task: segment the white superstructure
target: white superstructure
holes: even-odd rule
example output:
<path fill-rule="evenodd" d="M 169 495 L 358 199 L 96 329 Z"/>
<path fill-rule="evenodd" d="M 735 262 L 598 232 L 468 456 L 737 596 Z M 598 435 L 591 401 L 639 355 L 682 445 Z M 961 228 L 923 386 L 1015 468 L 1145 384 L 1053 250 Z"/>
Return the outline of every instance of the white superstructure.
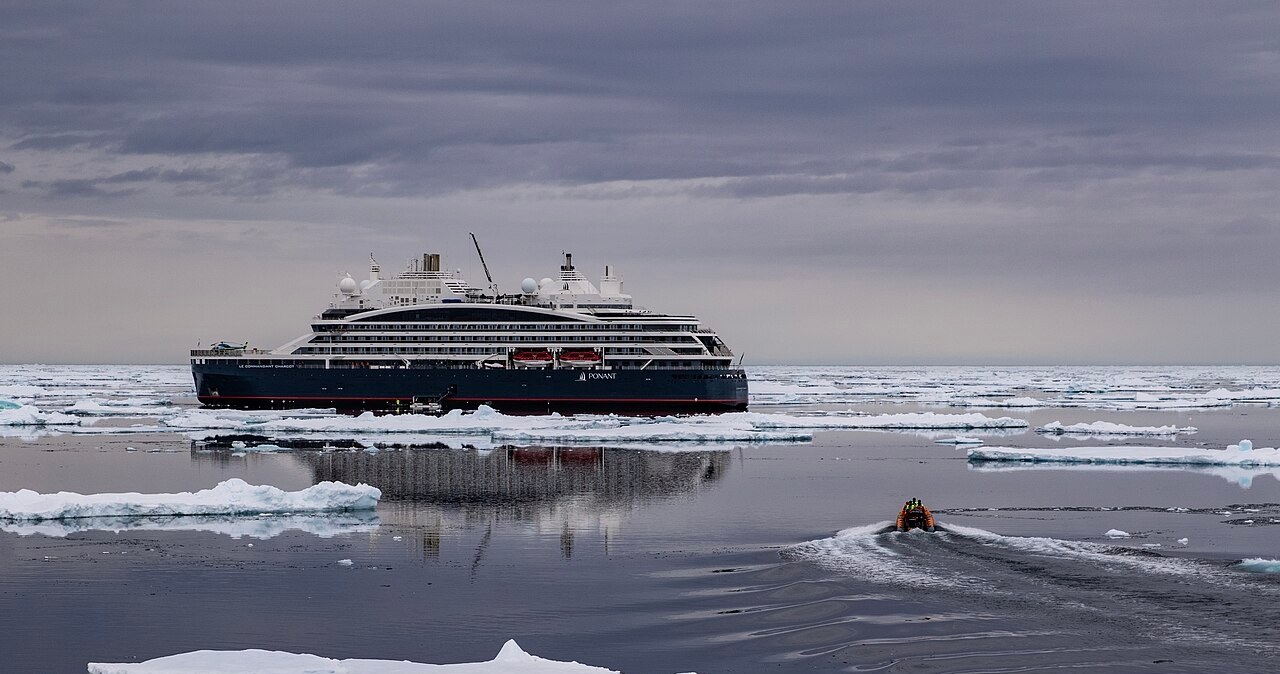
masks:
<path fill-rule="evenodd" d="M 524 279 L 520 293 L 508 295 L 489 294 L 468 284 L 459 274 L 442 271 L 438 254 L 428 253 L 397 275 L 384 278 L 380 265 L 370 256 L 369 278 L 359 282 L 349 276 L 340 279 L 334 301 L 313 321 L 311 332 L 261 357 L 267 360 L 286 359 L 298 366 L 349 367 L 568 367 L 587 370 L 634 369 L 729 369 L 734 355 L 713 331 L 701 327 L 694 316 L 659 314 L 633 306 L 632 297 L 624 293 L 622 280 L 607 266 L 597 286 L 575 268 L 568 252 L 555 278 Z"/>

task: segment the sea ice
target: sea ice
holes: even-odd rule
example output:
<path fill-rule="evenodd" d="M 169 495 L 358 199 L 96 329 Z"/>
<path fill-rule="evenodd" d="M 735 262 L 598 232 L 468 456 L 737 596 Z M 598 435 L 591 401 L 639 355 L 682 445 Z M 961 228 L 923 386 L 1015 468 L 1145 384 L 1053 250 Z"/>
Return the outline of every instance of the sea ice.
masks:
<path fill-rule="evenodd" d="M 938 444 L 964 445 L 975 444 L 979 445 L 984 443 L 984 441 L 978 438 L 965 437 L 961 436 L 956 436 L 949 438 L 943 438 L 933 441 Z"/>
<path fill-rule="evenodd" d="M 1109 538 L 1126 538 L 1131 537 L 1131 534 L 1127 532 L 1113 528 L 1103 534 Z"/>
<path fill-rule="evenodd" d="M 969 470 L 979 472 L 1007 472 L 1052 470 L 1061 472 L 1106 473 L 1166 472 L 1175 471 L 1213 476 L 1235 484 L 1244 489 L 1250 489 L 1255 479 L 1268 475 L 1280 482 L 1280 467 L 1272 466 L 1169 463 L 1098 463 L 1031 461 L 971 461 L 968 465 Z M 1186 508 L 1180 509 L 1170 509 L 1176 512 L 1185 512 Z"/>
<path fill-rule="evenodd" d="M 1240 561 L 1237 566 L 1243 570 L 1261 573 L 1280 573 L 1280 559 L 1250 558 Z"/>
<path fill-rule="evenodd" d="M 288 417 L 201 410 L 163 420 L 166 425 L 177 428 L 247 432 L 272 437 L 318 435 L 459 434 L 487 436 L 491 441 L 627 442 L 773 442 L 810 440 L 814 430 L 988 429 L 1027 428 L 1027 421 L 1008 417 L 995 418 L 976 413 L 962 414 L 916 413 L 869 415 L 846 413 L 792 415 L 743 412 L 714 415 L 639 417 L 611 415 L 537 416 L 505 415 L 485 405 L 472 412 L 453 410 L 439 416 L 415 414 L 391 415 L 362 414 L 354 417 L 332 415 Z"/>
<path fill-rule="evenodd" d="M 64 408 L 63 412 L 74 415 L 87 416 L 128 416 L 132 417 L 174 415 L 180 412 L 180 408 L 163 406 L 157 403 L 142 405 L 111 404 L 111 400 L 105 403 L 94 400 L 80 400 Z"/>
<path fill-rule="evenodd" d="M 831 415 L 817 416 L 796 416 L 765 414 L 745 412 L 735 414 L 748 416 L 754 427 L 762 429 L 777 428 L 797 428 L 839 430 L 947 429 L 1025 428 L 1029 426 L 1028 421 L 1007 417 L 994 418 L 978 413 L 956 414 L 943 414 L 930 412 L 889 414 L 858 416 Z"/>
<path fill-rule="evenodd" d="M 75 425 L 81 423 L 74 417 L 57 412 L 43 412 L 30 404 L 16 407 L 4 409 L 0 409 L 0 426 L 38 426 Z"/>
<path fill-rule="evenodd" d="M 1027 397 L 1015 397 L 1002 400 L 997 400 L 981 398 L 972 398 L 968 399 L 951 401 L 950 404 L 958 406 L 997 408 L 1021 408 L 1025 409 L 1038 408 L 1046 406 L 1046 402 L 1035 398 Z"/>
<path fill-rule="evenodd" d="M 1035 449 L 988 447 L 968 449 L 969 461 L 1015 461 L 1034 462 L 1140 464 L 1177 464 L 1233 466 L 1280 466 L 1280 448 L 1259 448 L 1243 451 L 1239 445 L 1231 445 L 1224 449 L 1209 449 L 1186 447 L 1145 447 L 1117 446 Z"/>
<path fill-rule="evenodd" d="M 85 495 L 69 492 L 43 494 L 30 490 L 0 493 L 0 520 L 25 522 L 77 518 L 126 517 L 156 517 L 190 515 L 221 515 L 286 514 L 313 512 L 370 510 L 376 507 L 382 491 L 366 484 L 353 486 L 337 482 L 322 482 L 300 491 L 288 492 L 266 485 L 255 486 L 233 477 L 207 490 L 169 494 L 114 493 Z"/>
<path fill-rule="evenodd" d="M 1194 427 L 1179 427 L 1175 425 L 1170 425 L 1155 427 L 1148 427 L 1132 426 L 1102 421 L 1065 425 L 1057 421 L 1036 428 L 1037 432 L 1042 433 L 1060 435 L 1088 435 L 1099 436 L 1112 435 L 1135 436 L 1163 436 L 1194 433 L 1198 430 Z"/>
<path fill-rule="evenodd" d="M 0 520 L 0 531 L 26 536 L 37 534 L 57 538 L 88 531 L 108 531 L 116 533 L 140 531 L 193 531 L 226 535 L 233 539 L 250 538 L 261 540 L 271 539 L 290 531 L 297 531 L 321 538 L 329 538 L 352 533 L 370 533 L 377 530 L 379 523 L 377 515 L 371 511 L 354 511 L 343 513 L 329 513 L 305 515 L 235 516 L 159 516 L 97 517 L 19 522 Z"/>
<path fill-rule="evenodd" d="M 619 674 L 613 670 L 571 662 L 554 661 L 527 654 L 512 640 L 508 640 L 493 660 L 485 662 L 438 665 L 400 661 L 357 659 L 334 660 L 314 655 L 261 650 L 225 651 L 203 650 L 163 657 L 136 664 L 113 664 L 89 663 L 88 674 L 481 674 Z"/>

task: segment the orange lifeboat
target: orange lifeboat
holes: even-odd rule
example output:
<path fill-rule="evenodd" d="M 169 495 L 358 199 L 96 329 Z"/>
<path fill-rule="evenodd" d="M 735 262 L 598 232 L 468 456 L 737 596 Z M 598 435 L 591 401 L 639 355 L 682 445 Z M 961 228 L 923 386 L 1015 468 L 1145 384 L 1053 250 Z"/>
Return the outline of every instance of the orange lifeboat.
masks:
<path fill-rule="evenodd" d="M 562 364 L 575 367 L 586 367 L 599 364 L 602 360 L 601 355 L 595 351 L 583 350 L 567 351 L 561 353 L 559 359 Z"/>
<path fill-rule="evenodd" d="M 553 361 L 553 357 L 550 352 L 543 350 L 530 350 L 515 353 L 512 357 L 513 362 L 517 365 L 527 367 L 545 367 L 551 365 Z"/>

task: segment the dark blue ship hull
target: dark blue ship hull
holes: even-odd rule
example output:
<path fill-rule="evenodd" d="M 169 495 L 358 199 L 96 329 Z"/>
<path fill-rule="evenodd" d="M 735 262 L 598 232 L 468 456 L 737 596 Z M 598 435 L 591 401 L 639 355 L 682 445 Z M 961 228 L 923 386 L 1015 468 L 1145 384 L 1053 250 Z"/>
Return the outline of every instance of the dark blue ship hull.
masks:
<path fill-rule="evenodd" d="M 742 369 L 662 370 L 419 368 L 322 368 L 285 364 L 269 365 L 242 363 L 229 359 L 192 364 L 198 400 L 207 406 L 255 409 L 326 407 L 353 410 L 407 410 L 416 398 L 419 402 L 439 400 L 445 409 L 472 409 L 484 404 L 506 412 L 609 412 L 627 414 L 658 412 L 721 412 L 747 409 L 747 379 Z"/>

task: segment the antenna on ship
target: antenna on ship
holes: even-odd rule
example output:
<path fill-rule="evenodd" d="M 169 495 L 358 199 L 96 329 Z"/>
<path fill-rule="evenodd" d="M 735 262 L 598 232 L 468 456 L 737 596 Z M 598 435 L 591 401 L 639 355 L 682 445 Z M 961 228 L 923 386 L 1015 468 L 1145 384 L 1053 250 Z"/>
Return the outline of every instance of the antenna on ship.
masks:
<path fill-rule="evenodd" d="M 483 270 L 489 283 L 489 286 L 493 294 L 494 303 L 498 297 L 498 289 L 492 278 L 475 235 L 473 232 L 469 232 L 482 265 Z"/>

